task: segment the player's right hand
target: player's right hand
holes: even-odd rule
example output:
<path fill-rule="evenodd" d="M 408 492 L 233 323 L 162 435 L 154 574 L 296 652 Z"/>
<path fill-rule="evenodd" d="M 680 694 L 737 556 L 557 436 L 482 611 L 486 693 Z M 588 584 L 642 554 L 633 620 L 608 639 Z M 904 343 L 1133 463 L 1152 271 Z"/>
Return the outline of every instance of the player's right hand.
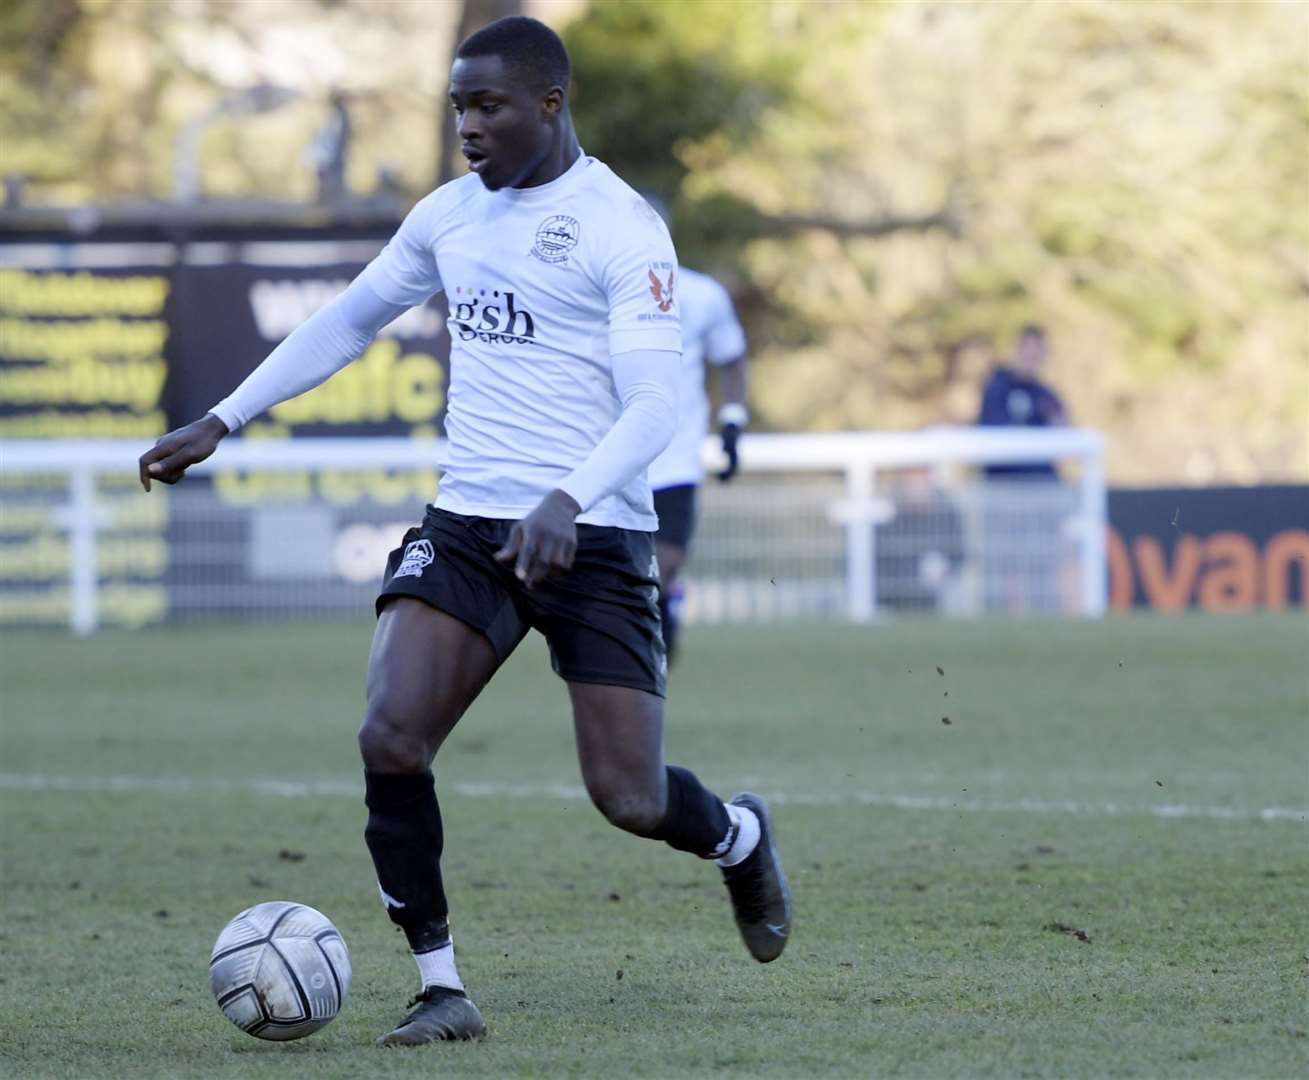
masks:
<path fill-rule="evenodd" d="M 548 578 L 566 572 L 572 566 L 577 546 L 575 519 L 582 509 L 567 493 L 557 489 L 548 494 L 534 510 L 512 526 L 507 543 L 493 556 L 504 565 L 512 564 L 515 575 L 529 590 Z"/>
<path fill-rule="evenodd" d="M 145 491 L 150 492 L 152 480 L 173 485 L 183 477 L 188 467 L 206 459 L 215 451 L 220 440 L 230 432 L 227 426 L 211 412 L 198 420 L 161 437 L 152 448 L 139 458 L 140 481 Z"/>

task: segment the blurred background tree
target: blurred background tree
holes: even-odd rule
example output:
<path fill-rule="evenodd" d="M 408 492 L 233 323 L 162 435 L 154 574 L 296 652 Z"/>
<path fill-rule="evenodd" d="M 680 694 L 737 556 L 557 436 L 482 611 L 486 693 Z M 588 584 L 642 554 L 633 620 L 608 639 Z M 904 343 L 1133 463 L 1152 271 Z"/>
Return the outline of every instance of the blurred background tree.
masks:
<path fill-rule="evenodd" d="M 174 143 L 184 127 L 226 97 L 257 84 L 294 90 L 296 101 L 268 113 L 219 119 L 205 133 L 201 147 L 203 194 L 208 197 L 313 198 L 316 174 L 306 149 L 330 111 L 331 93 L 341 91 L 349 105 L 353 131 L 349 185 L 358 194 L 375 190 L 383 167 L 413 192 L 428 190 L 435 174 L 451 42 L 460 13 L 460 4 L 419 0 L 3 0 L 0 4 L 0 170 L 27 178 L 32 201 L 71 203 L 170 196 L 173 186 Z"/>
<path fill-rule="evenodd" d="M 526 0 L 521 7 L 562 27 L 575 60 L 575 110 L 584 145 L 637 185 L 659 191 L 676 209 L 678 246 L 688 264 L 722 275 L 738 295 L 759 362 L 751 393 L 762 424 L 776 429 L 895 428 L 972 420 L 981 376 L 1025 320 L 1044 322 L 1052 336 L 1051 374 L 1078 422 L 1107 430 L 1116 482 L 1309 479 L 1309 9 L 1298 0 L 1229 4 L 1218 2 L 949 3 L 932 1 Z M 444 85 L 457 31 L 499 11 L 499 0 L 10 0 L 0 4 L 0 170 L 28 178 L 31 200 L 66 203 L 168 196 L 177 133 L 226 94 L 263 82 L 299 92 L 296 101 L 266 114 L 216 122 L 201 144 L 205 194 L 311 199 L 316 179 L 305 150 L 337 89 L 348 98 L 354 135 L 348 181 L 357 194 L 374 190 L 383 166 L 416 197 L 430 188 L 450 159 Z"/>
<path fill-rule="evenodd" d="M 708 5 L 639 1 L 595 6 L 567 32 L 577 68 L 576 111 L 589 148 L 619 170 L 673 191 L 680 249 L 689 264 L 728 276 L 743 301 L 758 360 L 751 396 L 768 423 L 781 428 L 910 427 L 975 417 L 978 384 L 994 352 L 1006 352 L 1023 321 L 1044 322 L 1053 336 L 1052 380 L 1062 388 L 1076 422 L 1107 429 L 1116 480 L 1244 480 L 1309 474 L 1309 364 L 1308 9 L 1298 3 L 1126 4 L 1103 0 L 1055 4 L 835 3 L 777 0 L 766 5 Z M 906 223 L 877 237 L 860 236 L 849 224 Z M 829 220 L 827 227 L 768 229 L 768 221 Z"/>

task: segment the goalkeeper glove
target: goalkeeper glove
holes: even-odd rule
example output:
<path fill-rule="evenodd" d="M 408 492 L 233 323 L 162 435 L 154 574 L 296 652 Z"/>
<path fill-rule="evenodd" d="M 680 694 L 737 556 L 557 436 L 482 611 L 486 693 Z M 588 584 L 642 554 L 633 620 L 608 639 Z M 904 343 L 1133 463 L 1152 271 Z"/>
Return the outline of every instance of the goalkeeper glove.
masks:
<path fill-rule="evenodd" d="M 740 434 L 748 422 L 748 411 L 742 403 L 725 403 L 718 412 L 722 450 L 727 460 L 727 467 L 717 474 L 720 481 L 725 483 L 731 480 L 739 468 L 739 461 L 737 445 Z"/>

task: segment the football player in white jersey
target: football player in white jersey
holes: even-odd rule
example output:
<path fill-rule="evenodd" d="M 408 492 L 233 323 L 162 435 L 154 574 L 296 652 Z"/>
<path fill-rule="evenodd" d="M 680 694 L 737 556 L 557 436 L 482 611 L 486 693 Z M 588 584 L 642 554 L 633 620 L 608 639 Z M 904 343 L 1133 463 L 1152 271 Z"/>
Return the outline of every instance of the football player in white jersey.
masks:
<path fill-rule="evenodd" d="M 440 866 L 443 832 L 431 766 L 442 742 L 521 639 L 533 628 L 546 636 L 554 669 L 567 683 L 583 780 L 598 809 L 617 827 L 719 863 L 747 949 L 762 963 L 779 957 L 790 933 L 791 904 L 765 800 L 745 792 L 725 805 L 685 769 L 663 763 L 665 659 L 659 621 L 653 533 L 657 525 L 645 469 L 675 432 L 681 343 L 674 253 L 666 228 L 644 200 L 578 145 L 568 107 L 569 59 L 557 34 L 533 19 L 511 16 L 474 33 L 457 48 L 448 90 L 471 173 L 438 189 L 415 206 L 385 249 L 343 293 L 289 336 L 231 395 L 200 420 L 164 436 L 139 461 L 142 484 L 176 482 L 232 431 L 271 406 L 310 389 L 359 356 L 381 327 L 443 288 L 449 301 L 452 345 L 443 479 L 435 502 L 390 558 L 381 590 L 359 744 L 365 770 L 366 838 L 387 913 L 405 932 L 422 980 L 414 1010 L 378 1042 L 397 1046 L 482 1036 L 486 1026 L 457 974 Z"/>
<path fill-rule="evenodd" d="M 726 467 L 716 474 L 721 482 L 730 481 L 738 469 L 737 441 L 749 418 L 746 403 L 746 338 L 727 289 L 710 276 L 681 265 L 678 270 L 677 299 L 681 317 L 682 357 L 678 428 L 671 441 L 650 466 L 648 474 L 659 524 L 655 540 L 660 573 L 660 608 L 664 640 L 670 664 L 676 657 L 680 589 L 678 578 L 694 532 L 698 486 L 702 483 L 701 447 L 709 429 L 710 404 L 705 385 L 707 364 L 717 369 L 720 404 L 717 418 Z M 648 199 L 667 221 L 664 204 L 647 194 Z"/>

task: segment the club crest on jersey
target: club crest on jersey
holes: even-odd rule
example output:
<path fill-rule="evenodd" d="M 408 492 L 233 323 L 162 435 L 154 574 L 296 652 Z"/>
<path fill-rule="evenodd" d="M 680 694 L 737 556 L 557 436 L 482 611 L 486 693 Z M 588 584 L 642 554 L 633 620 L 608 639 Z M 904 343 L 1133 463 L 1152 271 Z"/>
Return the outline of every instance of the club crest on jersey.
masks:
<path fill-rule="evenodd" d="M 660 277 L 653 265 L 648 270 L 648 277 L 650 285 L 650 291 L 659 310 L 666 313 L 674 306 L 674 289 L 675 269 L 669 267 L 666 282 Z"/>
<path fill-rule="evenodd" d="M 536 233 L 535 242 L 530 254 L 544 262 L 554 264 L 565 262 L 569 254 L 578 244 L 580 233 L 580 224 L 576 219 L 565 215 L 555 215 L 542 222 Z"/>
<path fill-rule="evenodd" d="M 407 544 L 402 560 L 393 577 L 412 576 L 421 577 L 425 568 L 434 562 L 434 550 L 430 540 L 422 539 Z"/>

